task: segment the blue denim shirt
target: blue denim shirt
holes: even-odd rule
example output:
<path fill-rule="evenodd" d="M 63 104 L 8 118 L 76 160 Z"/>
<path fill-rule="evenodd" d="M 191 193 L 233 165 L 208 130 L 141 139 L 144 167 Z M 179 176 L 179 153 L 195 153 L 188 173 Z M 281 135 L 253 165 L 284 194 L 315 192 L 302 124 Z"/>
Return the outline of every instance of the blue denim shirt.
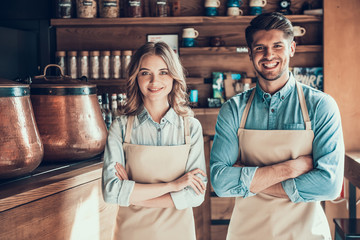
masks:
<path fill-rule="evenodd" d="M 133 190 L 135 182 L 131 180 L 119 180 L 115 174 L 115 165 L 118 161 L 121 165 L 125 166 L 126 162 L 124 155 L 122 144 L 124 140 L 126 131 L 127 116 L 123 115 L 116 119 L 110 127 L 104 153 L 104 161 L 102 177 L 102 191 L 105 202 L 110 203 L 117 204 L 121 206 L 129 206 L 129 198 Z M 133 144 L 159 146 L 163 146 L 180 145 L 185 144 L 184 129 L 184 122 L 182 117 L 178 116 L 172 108 L 166 113 L 159 123 L 153 121 L 146 109 L 135 117 L 130 142 Z M 197 119 L 190 117 L 189 121 L 191 142 L 191 146 L 185 171 L 187 172 L 199 168 L 206 173 L 203 137 L 201 125 Z M 204 201 L 204 194 L 197 195 L 191 187 L 187 187 L 180 191 L 170 193 L 176 209 L 182 209 L 199 206 Z M 197 173 L 206 186 L 207 182 L 207 178 Z"/>
<path fill-rule="evenodd" d="M 282 186 L 291 201 L 296 202 L 319 201 L 333 199 L 337 197 L 341 190 L 343 180 L 344 148 L 340 114 L 336 103 L 332 97 L 320 91 L 301 84 L 303 89 L 314 135 L 312 156 L 314 168 L 313 170 L 294 179 L 289 179 L 282 182 Z M 237 133 L 243 111 L 252 90 L 250 90 L 233 97 L 223 105 L 218 116 L 216 127 L 216 132 L 213 143 L 210 162 L 211 180 L 212 185 L 217 195 L 227 197 L 247 197 L 255 194 L 249 191 L 251 182 L 258 167 L 232 167 L 239 155 L 239 142 Z M 245 126 L 246 129 L 269 130 L 304 130 L 305 126 L 302 115 L 294 78 L 290 72 L 290 78 L 284 87 L 272 95 L 263 91 L 258 83 L 256 87 L 256 91 Z"/>

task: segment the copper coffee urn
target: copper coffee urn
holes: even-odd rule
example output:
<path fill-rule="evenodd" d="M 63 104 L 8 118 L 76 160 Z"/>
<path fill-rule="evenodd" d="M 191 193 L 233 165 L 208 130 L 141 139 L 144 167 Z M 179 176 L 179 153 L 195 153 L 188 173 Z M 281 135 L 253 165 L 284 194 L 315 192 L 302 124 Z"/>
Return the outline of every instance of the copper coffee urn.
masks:
<path fill-rule="evenodd" d="M 96 85 L 74 79 L 64 75 L 60 66 L 51 64 L 44 68 L 44 75 L 34 77 L 31 87 L 31 99 L 37 124 L 44 147 L 44 162 L 59 162 L 83 160 L 94 157 L 102 153 L 106 144 L 107 130 L 101 112 L 96 93 L 97 90 Z M 60 76 L 46 76 L 47 67 L 57 67 L 60 72 Z"/>
<path fill-rule="evenodd" d="M 6 179 L 21 176 L 29 173 L 39 166 L 42 160 L 43 154 L 43 147 L 37 126 L 35 120 L 33 110 L 30 99 L 30 89 L 28 84 L 20 84 L 10 80 L 0 79 L 0 135 L 0 179 Z"/>

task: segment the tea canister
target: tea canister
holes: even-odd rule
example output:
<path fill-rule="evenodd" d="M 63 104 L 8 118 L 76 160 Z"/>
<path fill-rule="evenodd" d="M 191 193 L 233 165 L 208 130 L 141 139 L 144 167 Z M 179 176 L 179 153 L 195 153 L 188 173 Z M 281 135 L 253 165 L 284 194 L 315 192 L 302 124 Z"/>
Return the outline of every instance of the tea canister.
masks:
<path fill-rule="evenodd" d="M 30 173 L 39 166 L 42 160 L 44 151 L 39 132 L 36 123 L 30 98 L 30 88 L 28 84 L 20 84 L 16 82 L 4 79 L 0 79 L 0 110 L 1 114 L 0 129 L 1 138 L 0 139 L 0 179 L 6 179 L 21 176 Z"/>
<path fill-rule="evenodd" d="M 77 161 L 94 157 L 102 153 L 104 149 L 107 135 L 107 131 L 97 99 L 96 89 L 96 85 L 92 84 L 65 76 L 62 71 L 60 76 L 46 76 L 47 67 L 54 67 L 61 68 L 57 65 L 51 64 L 45 67 L 43 76 L 35 76 L 31 85 L 31 99 L 37 124 L 44 148 L 44 156 L 43 161 L 48 162 Z"/>

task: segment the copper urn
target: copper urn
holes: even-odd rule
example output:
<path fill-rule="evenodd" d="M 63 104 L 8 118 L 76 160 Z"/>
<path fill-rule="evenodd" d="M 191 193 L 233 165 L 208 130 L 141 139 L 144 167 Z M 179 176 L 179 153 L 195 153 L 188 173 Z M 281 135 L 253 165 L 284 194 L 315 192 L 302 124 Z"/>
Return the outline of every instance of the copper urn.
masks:
<path fill-rule="evenodd" d="M 30 99 L 30 88 L 28 84 L 20 84 L 10 80 L 0 79 L 0 111 L 1 115 L 0 126 L 0 179 L 6 179 L 21 176 L 29 173 L 38 167 L 42 160 L 43 154 L 43 147 L 35 119 Z"/>
<path fill-rule="evenodd" d="M 44 68 L 44 75 L 34 77 L 31 87 L 31 99 L 37 124 L 44 147 L 44 162 L 59 162 L 83 160 L 94 157 L 102 153 L 105 146 L 107 134 L 107 129 L 102 116 L 96 93 L 97 91 L 96 85 L 74 79 L 64 75 L 60 66 L 51 64 Z M 60 76 L 47 76 L 46 71 L 49 66 L 57 67 L 60 71 Z"/>

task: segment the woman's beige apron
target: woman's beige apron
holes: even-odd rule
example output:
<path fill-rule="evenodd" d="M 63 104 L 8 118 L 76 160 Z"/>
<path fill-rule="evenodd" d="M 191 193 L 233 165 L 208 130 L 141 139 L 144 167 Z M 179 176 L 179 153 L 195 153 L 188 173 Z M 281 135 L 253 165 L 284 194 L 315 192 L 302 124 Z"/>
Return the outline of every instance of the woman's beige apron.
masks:
<path fill-rule="evenodd" d="M 287 199 L 278 198 L 264 194 L 260 193 L 246 199 L 237 196 L 228 231 L 227 240 L 258 240 L 262 239 L 271 240 L 288 240 L 295 239 L 300 240 L 331 239 L 328 223 L 322 208 L 319 202 L 299 203 L 294 203 Z M 311 125 L 303 91 L 300 85 L 296 84 L 305 126 L 305 130 L 256 130 L 244 129 L 249 110 L 256 90 L 253 90 L 244 111 L 238 132 L 240 154 L 241 156 L 241 163 L 248 166 L 262 166 L 269 165 L 296 158 L 302 155 L 308 155 L 312 154 L 312 145 L 314 134 L 311 129 Z"/>
<path fill-rule="evenodd" d="M 192 207 L 184 210 L 178 210 L 174 208 L 150 208 L 131 205 L 128 207 L 119 207 L 116 222 L 113 239 L 122 240 L 195 240 L 195 231 Z M 130 179 L 138 183 L 156 183 L 169 182 L 178 178 L 184 174 L 190 148 L 190 134 L 188 118 L 184 118 L 185 138 L 185 145 L 169 146 L 154 146 L 130 144 L 130 140 L 134 117 L 130 116 L 128 119 L 125 139 L 123 146 L 126 162 L 126 170 Z"/>

